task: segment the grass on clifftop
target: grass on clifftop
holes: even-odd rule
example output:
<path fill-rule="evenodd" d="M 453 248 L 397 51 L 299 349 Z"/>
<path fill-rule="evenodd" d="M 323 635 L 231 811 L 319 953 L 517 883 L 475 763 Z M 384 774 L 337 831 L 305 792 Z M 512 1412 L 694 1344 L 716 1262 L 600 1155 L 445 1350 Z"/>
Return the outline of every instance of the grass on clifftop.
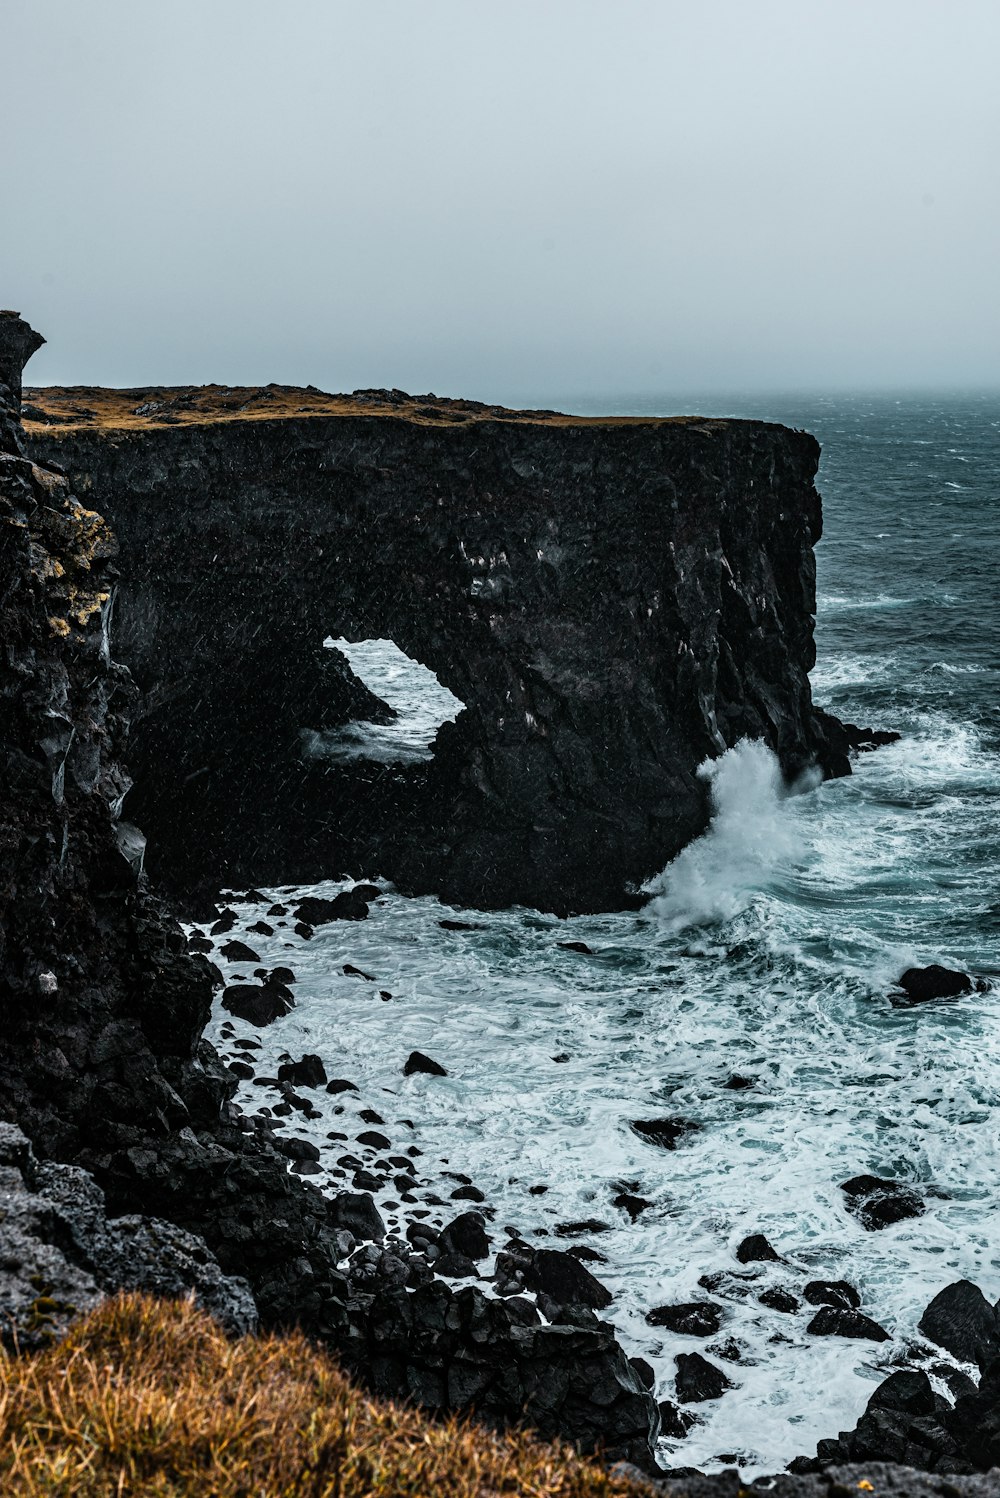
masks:
<path fill-rule="evenodd" d="M 416 1411 L 366 1397 L 340 1373 L 332 1360 L 297 1334 L 227 1340 L 212 1320 L 190 1304 L 130 1295 L 111 1299 L 74 1325 L 65 1341 L 22 1359 L 0 1353 L 0 1491 L 8 1498 L 109 1498 L 451 1498 L 609 1498 L 639 1491 L 562 1448 L 519 1434 L 499 1435 L 461 1420 L 432 1421 Z"/>

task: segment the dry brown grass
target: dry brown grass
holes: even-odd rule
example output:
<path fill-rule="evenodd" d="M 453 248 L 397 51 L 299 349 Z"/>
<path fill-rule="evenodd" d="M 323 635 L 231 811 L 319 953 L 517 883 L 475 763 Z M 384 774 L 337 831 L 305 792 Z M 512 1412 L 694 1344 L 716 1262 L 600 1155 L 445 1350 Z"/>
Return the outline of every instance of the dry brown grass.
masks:
<path fill-rule="evenodd" d="M 199 386 L 120 389 L 96 387 L 25 387 L 24 398 L 28 407 L 46 413 L 52 424 L 32 418 L 30 408 L 23 418 L 28 432 L 57 436 L 82 429 L 102 431 L 146 430 L 174 426 L 209 425 L 338 417 L 392 418 L 438 429 L 486 421 L 549 426 L 655 426 L 694 422 L 709 426 L 721 424 L 708 417 L 583 417 L 543 411 L 523 411 L 471 402 L 438 398 L 431 402 L 413 396 L 398 400 L 364 399 L 289 386 L 239 387 Z"/>
<path fill-rule="evenodd" d="M 66 1340 L 32 1357 L 0 1357 L 0 1490 L 7 1498 L 107 1498 L 400 1498 L 608 1498 L 638 1491 L 567 1450 L 520 1434 L 498 1435 L 463 1421 L 432 1422 L 417 1411 L 370 1399 L 349 1383 L 332 1361 L 297 1334 L 228 1341 L 210 1319 L 187 1302 L 166 1302 L 130 1294 L 110 1300 L 77 1323 Z"/>

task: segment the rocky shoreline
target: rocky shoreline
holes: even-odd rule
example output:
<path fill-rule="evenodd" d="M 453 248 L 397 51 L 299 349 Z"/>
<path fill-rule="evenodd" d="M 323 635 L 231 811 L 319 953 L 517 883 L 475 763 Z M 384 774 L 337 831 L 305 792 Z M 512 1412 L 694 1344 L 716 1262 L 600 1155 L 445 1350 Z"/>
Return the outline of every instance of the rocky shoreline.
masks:
<path fill-rule="evenodd" d="M 190 1289 L 233 1330 L 300 1325 L 330 1345 L 370 1389 L 437 1409 L 475 1408 L 479 1418 L 501 1425 L 520 1421 L 653 1474 L 659 1429 L 682 1437 L 685 1406 L 726 1392 L 725 1369 L 699 1355 L 679 1355 L 677 1401 L 657 1408 L 642 1360 L 629 1360 L 601 1312 L 611 1301 L 576 1233 L 567 1247 L 537 1247 L 499 1224 L 473 1181 L 428 1179 L 413 1145 L 385 1134 L 378 1113 L 345 1139 L 332 1139 L 333 1165 L 293 1126 L 317 1111 L 313 1095 L 352 1097 L 353 1080 L 327 1074 L 333 1058 L 291 1055 L 269 1076 L 253 1066 L 262 1030 L 294 1005 L 294 966 L 259 968 L 253 924 L 286 922 L 301 942 L 321 919 L 364 919 L 373 887 L 349 891 L 335 912 L 249 897 L 243 922 L 233 904 L 203 903 L 200 935 L 186 936 L 142 873 L 142 837 L 119 817 L 129 787 L 127 738 L 140 709 L 134 680 L 112 657 L 112 610 L 120 582 L 118 541 L 101 514 L 80 502 L 53 455 L 30 457 L 18 418 L 22 365 L 39 340 L 15 314 L 0 314 L 0 740 L 9 795 L 0 806 L 0 982 L 6 1003 L 0 1043 L 0 1186 L 4 1214 L 0 1309 L 20 1339 L 46 1338 L 111 1288 Z M 897 1371 L 877 1391 L 856 1431 L 827 1442 L 774 1492 L 828 1493 L 869 1480 L 845 1463 L 886 1459 L 956 1477 L 953 1492 L 987 1491 L 960 1476 L 1000 1463 L 998 1311 L 962 1285 L 928 1307 L 923 1333 L 971 1372 Z M 792 768 L 822 742 L 835 770 L 872 735 L 814 714 L 808 695 L 809 587 L 819 499 L 785 558 L 796 580 L 771 647 L 792 632 L 796 728 L 789 739 L 773 701 L 766 711 Z M 871 1336 L 878 1322 L 852 1300 L 851 1286 L 771 1287 L 809 1306 L 816 1335 Z M 869 1179 L 844 1184 L 857 1209 L 887 1217 L 904 1205 L 890 1183 Z M 762 721 L 760 685 L 736 691 L 728 733 Z M 708 1336 L 723 1286 L 710 1287 L 703 1305 L 651 1308 L 662 1320 L 701 1316 Z M 219 987 L 228 1016 L 222 1057 L 204 1036 Z M 735 1477 L 685 1478 L 689 1494 L 734 1492 Z M 733 1275 L 753 1275 L 776 1251 L 751 1242 Z M 496 898 L 509 896 L 515 854 L 505 846 Z M 923 1492 L 900 1475 L 880 1474 L 878 1491 Z M 415 1053 L 400 1062 L 433 1078 L 436 1060 Z M 811 491 L 811 457 L 802 443 L 800 481 Z M 688 808 L 677 836 L 689 836 L 701 812 Z M 542 708 L 547 722 L 560 721 L 562 697 Z M 700 758 L 705 746 L 696 734 L 684 753 Z M 165 797 L 160 814 L 176 820 L 177 805 Z M 245 1106 L 249 1086 L 258 1085 L 257 1108 Z"/>

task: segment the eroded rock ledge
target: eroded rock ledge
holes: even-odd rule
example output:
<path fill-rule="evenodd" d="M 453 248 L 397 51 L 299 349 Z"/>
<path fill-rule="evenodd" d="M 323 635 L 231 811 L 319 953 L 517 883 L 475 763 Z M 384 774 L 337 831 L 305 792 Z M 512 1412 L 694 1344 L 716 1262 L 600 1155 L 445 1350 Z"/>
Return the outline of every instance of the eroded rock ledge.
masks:
<path fill-rule="evenodd" d="M 847 740 L 812 704 L 814 553 L 822 518 L 814 480 L 820 449 L 812 436 L 765 423 L 700 419 L 591 420 L 374 391 L 336 398 L 277 386 L 255 391 L 206 390 L 28 391 L 31 452 L 66 467 L 79 494 L 97 494 L 123 548 L 115 640 L 144 693 L 130 753 L 135 786 L 126 813 L 148 833 L 150 869 L 177 889 L 382 873 L 408 892 L 437 892 L 452 903 L 492 907 L 521 902 L 562 913 L 619 906 L 704 826 L 707 804 L 696 766 L 746 735 L 768 741 L 790 776 L 817 760 L 829 775 L 848 772 Z M 417 767 L 322 764 L 303 758 L 299 734 L 366 715 L 355 681 L 321 646 L 326 635 L 390 639 L 433 670 L 467 707 L 439 733 L 434 761 Z"/>

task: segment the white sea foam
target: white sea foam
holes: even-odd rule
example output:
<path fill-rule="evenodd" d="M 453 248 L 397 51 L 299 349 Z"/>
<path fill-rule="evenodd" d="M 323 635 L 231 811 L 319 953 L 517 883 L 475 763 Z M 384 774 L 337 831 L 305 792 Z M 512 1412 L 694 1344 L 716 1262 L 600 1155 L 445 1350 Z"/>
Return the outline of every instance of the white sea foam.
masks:
<path fill-rule="evenodd" d="M 704 761 L 697 774 L 710 785 L 712 820 L 708 831 L 682 851 L 645 890 L 655 896 L 647 909 L 673 935 L 689 927 L 725 922 L 742 910 L 755 893 L 765 890 L 780 866 L 799 851 L 796 823 L 787 816 L 786 804 L 793 791 L 786 786 L 776 754 L 761 741 L 743 740 L 716 759 Z M 804 777 L 793 790 L 815 789 L 822 775 Z"/>

